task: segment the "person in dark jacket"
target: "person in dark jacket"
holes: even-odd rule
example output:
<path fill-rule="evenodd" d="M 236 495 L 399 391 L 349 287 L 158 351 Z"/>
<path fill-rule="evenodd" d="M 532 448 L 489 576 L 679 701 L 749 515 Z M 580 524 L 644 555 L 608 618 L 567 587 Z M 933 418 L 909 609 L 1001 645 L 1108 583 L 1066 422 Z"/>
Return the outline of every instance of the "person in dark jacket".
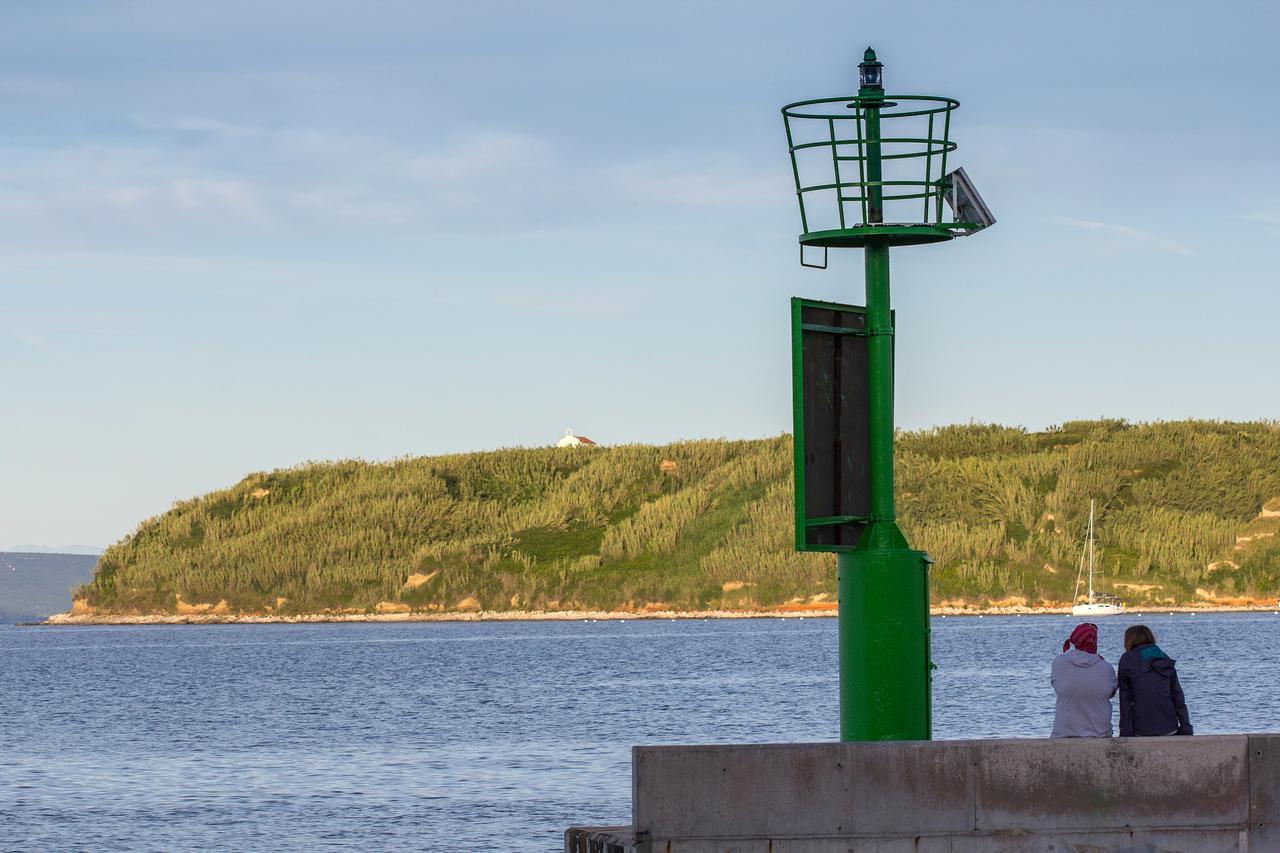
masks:
<path fill-rule="evenodd" d="M 1169 658 L 1155 643 L 1155 636 L 1146 625 L 1133 625 L 1125 631 L 1125 652 L 1118 663 L 1119 715 L 1119 733 L 1121 737 L 1140 736 L 1192 735 L 1193 731 L 1173 659 Z"/>

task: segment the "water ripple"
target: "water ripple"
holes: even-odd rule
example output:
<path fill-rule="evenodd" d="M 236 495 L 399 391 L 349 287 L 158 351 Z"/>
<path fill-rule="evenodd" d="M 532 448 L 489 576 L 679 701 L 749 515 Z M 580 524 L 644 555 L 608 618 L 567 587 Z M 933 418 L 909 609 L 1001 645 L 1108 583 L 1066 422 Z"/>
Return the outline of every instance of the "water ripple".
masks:
<path fill-rule="evenodd" d="M 837 737 L 834 620 L 745 621 L 181 626 L 0 630 L 0 849 L 439 850 L 559 850 L 563 829 L 572 822 L 628 822 L 632 743 L 828 741 Z M 1064 617 L 935 620 L 935 735 L 940 738 L 1045 736 L 1053 718 L 1047 666 L 1072 624 Z M 1197 730 L 1203 733 L 1275 729 L 1280 697 L 1269 688 L 1280 672 L 1280 652 L 1270 640 L 1280 623 L 1273 614 L 1154 616 L 1147 619 L 1179 666 Z M 1118 660 L 1122 621 L 1102 623 L 1102 654 Z"/>

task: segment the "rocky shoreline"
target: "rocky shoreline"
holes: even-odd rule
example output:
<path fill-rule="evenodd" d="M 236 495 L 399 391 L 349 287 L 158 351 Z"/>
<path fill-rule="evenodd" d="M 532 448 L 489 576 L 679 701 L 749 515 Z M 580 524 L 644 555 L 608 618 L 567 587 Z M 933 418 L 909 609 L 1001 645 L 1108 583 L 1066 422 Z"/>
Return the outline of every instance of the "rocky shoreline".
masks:
<path fill-rule="evenodd" d="M 304 614 L 188 613 L 121 614 L 76 612 L 57 614 L 38 624 L 52 626 L 137 625 L 294 624 L 356 622 L 400 623 L 411 622 L 592 621 L 777 618 L 823 618 L 837 616 L 837 607 L 833 604 L 789 606 L 760 609 L 692 611 L 682 610 L 613 610 L 406 612 L 385 613 L 339 612 Z M 931 607 L 931 616 L 955 617 L 1026 615 L 1065 615 L 1070 613 L 1069 605 L 1038 607 L 1021 605 L 970 607 L 948 605 Z M 1132 616 L 1157 613 L 1280 612 L 1275 604 L 1251 603 L 1247 604 L 1136 607 L 1124 614 Z"/>

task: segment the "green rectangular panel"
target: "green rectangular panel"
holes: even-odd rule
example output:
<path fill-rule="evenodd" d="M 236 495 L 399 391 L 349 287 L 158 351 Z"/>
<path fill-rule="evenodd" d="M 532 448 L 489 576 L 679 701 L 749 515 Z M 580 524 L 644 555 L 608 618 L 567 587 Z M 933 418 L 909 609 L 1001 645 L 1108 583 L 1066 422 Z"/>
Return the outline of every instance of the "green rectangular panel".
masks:
<path fill-rule="evenodd" d="M 791 300 L 792 328 L 795 508 L 795 539 L 797 551 L 854 551 L 870 515 L 870 474 L 866 316 L 863 307 L 797 298 Z"/>

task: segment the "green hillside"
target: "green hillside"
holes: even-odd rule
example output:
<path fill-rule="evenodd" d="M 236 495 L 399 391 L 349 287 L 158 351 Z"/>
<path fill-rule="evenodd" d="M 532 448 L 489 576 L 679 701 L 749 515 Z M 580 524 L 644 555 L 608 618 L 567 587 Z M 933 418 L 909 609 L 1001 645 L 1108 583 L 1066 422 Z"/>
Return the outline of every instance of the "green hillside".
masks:
<path fill-rule="evenodd" d="M 177 504 L 104 553 L 93 580 L 77 593 L 101 613 L 186 612 L 193 608 L 304 614 L 329 610 L 521 610 L 769 606 L 834 598 L 834 557 L 792 552 L 791 441 L 785 436 L 751 441 L 708 440 L 594 449 L 521 449 L 391 461 L 321 463 L 250 475 L 230 488 Z M 934 556 L 933 595 L 936 600 L 1060 602 L 1070 600 L 1090 498 L 1098 500 L 1099 559 L 1106 577 L 1132 603 L 1277 597 L 1280 574 L 1280 430 L 1275 423 L 1077 421 L 1040 433 L 989 425 L 953 426 L 899 435 L 897 472 L 901 524 L 910 542 Z"/>

